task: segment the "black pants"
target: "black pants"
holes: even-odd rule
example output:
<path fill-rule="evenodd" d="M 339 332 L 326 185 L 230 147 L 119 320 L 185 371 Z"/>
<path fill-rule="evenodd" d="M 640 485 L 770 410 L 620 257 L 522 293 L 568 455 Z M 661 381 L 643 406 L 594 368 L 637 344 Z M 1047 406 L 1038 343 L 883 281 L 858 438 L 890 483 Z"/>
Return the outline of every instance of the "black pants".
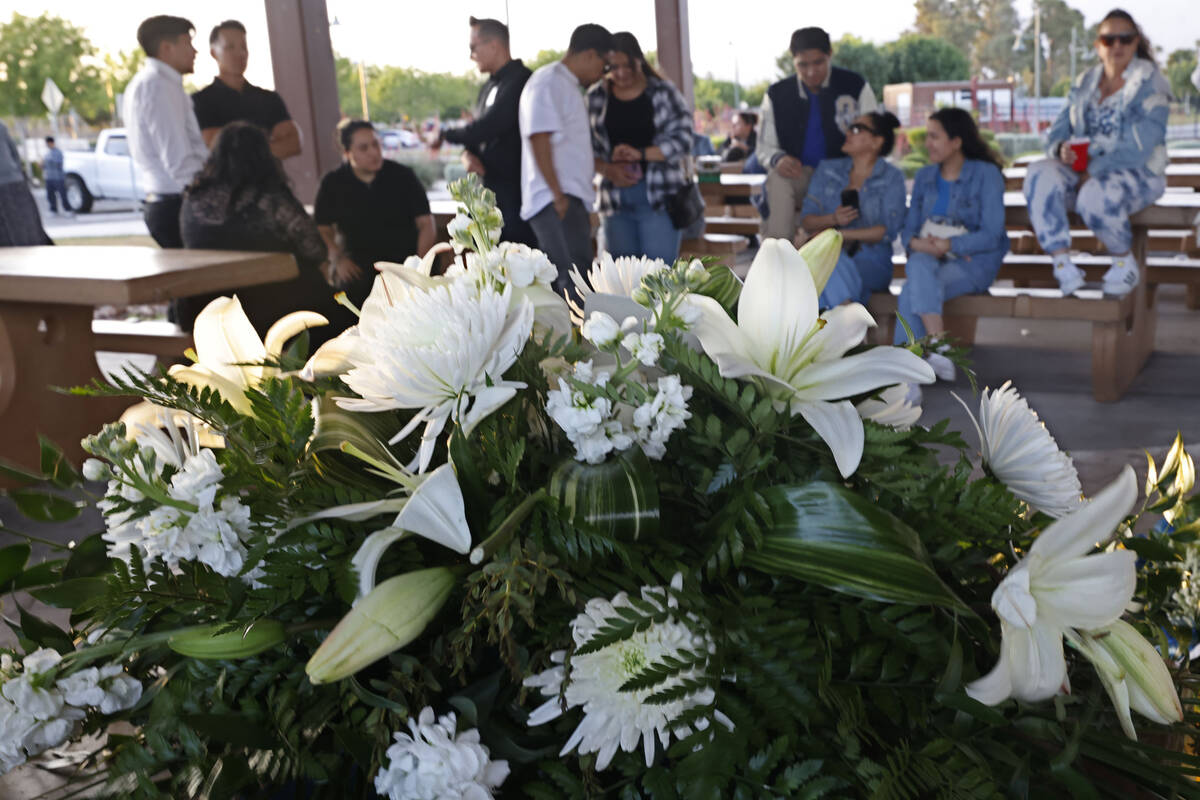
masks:
<path fill-rule="evenodd" d="M 485 181 L 485 186 L 495 194 L 497 206 L 502 213 L 504 222 L 501 234 L 501 241 L 520 243 L 537 248 L 537 240 L 533 230 L 529 223 L 520 217 L 521 200 L 521 190 L 519 180 L 512 181 Z"/>
<path fill-rule="evenodd" d="M 180 227 L 180 214 L 182 203 L 182 195 L 156 195 L 155 201 L 147 201 L 144 205 L 144 221 L 152 238 L 162 249 L 180 249 L 184 248 Z"/>
<path fill-rule="evenodd" d="M 529 222 L 537 236 L 538 246 L 556 266 L 559 275 L 552 285 L 556 294 L 560 294 L 565 290 L 569 291 L 572 297 L 578 298 L 573 282 L 569 276 L 572 266 L 577 266 L 581 274 L 586 274 L 592 263 L 591 223 L 589 213 L 579 198 L 567 194 L 568 204 L 566 215 L 560 218 L 551 202 L 531 218 Z"/>

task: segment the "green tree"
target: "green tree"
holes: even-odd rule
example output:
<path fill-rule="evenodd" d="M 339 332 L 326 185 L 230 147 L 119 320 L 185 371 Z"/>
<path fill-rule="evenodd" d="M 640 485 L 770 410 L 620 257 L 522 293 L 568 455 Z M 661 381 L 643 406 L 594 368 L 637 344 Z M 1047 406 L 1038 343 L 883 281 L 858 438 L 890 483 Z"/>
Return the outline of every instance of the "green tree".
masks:
<path fill-rule="evenodd" d="M 763 98 L 769 85 L 769 81 L 763 81 L 742 88 L 742 99 L 751 109 L 760 107 L 763 101 Z"/>
<path fill-rule="evenodd" d="M 796 71 L 793 60 L 793 56 L 789 49 L 780 54 L 775 61 L 777 72 L 777 79 L 794 75 Z"/>
<path fill-rule="evenodd" d="M 540 50 L 534 58 L 523 61 L 530 70 L 535 70 L 538 68 L 554 61 L 560 60 L 566 55 L 564 50 L 545 49 L 547 50 Z"/>
<path fill-rule="evenodd" d="M 702 77 L 693 75 L 693 90 L 694 104 L 697 109 L 707 109 L 715 114 L 726 108 L 733 106 L 735 98 L 733 82 L 713 78 L 711 74 Z"/>
<path fill-rule="evenodd" d="M 866 42 L 851 34 L 845 34 L 833 46 L 833 63 L 840 67 L 854 71 L 862 75 L 869 83 L 877 98 L 882 100 L 883 88 L 890 81 L 890 62 L 882 49 L 870 42 Z"/>
<path fill-rule="evenodd" d="M 1197 95 L 1197 91 L 1191 80 L 1191 74 L 1196 69 L 1197 63 L 1196 53 L 1189 49 L 1177 49 L 1167 57 L 1166 76 L 1175 97 L 1187 103 L 1190 107 L 1194 102 Z"/>
<path fill-rule="evenodd" d="M 935 81 L 964 80 L 970 78 L 970 63 L 962 51 L 943 39 L 919 34 L 908 34 L 884 45 L 883 50 L 889 61 L 890 66 L 889 73 L 889 83 Z"/>
<path fill-rule="evenodd" d="M 1018 25 L 1018 19 L 1012 0 L 979 0 L 980 25 L 973 42 L 972 55 L 972 68 L 974 73 L 1003 78 L 1013 74 L 1016 70 L 1015 55 L 1013 51 Z"/>
<path fill-rule="evenodd" d="M 914 4 L 916 11 L 915 33 L 936 37 L 947 41 L 970 59 L 981 25 L 980 0 L 916 0 Z"/>
<path fill-rule="evenodd" d="M 1052 87 L 1064 78 L 1070 78 L 1070 53 L 1071 29 L 1077 29 L 1077 41 L 1092 41 L 1085 30 L 1083 15 L 1069 6 L 1062 0 L 1040 0 L 1041 16 L 1041 29 L 1046 47 L 1042 50 L 1041 91 L 1044 96 L 1048 96 Z M 1033 24 L 1031 20 L 1022 32 L 1020 38 L 1022 50 L 1016 54 L 1029 90 L 1033 91 L 1032 68 L 1034 55 Z"/>
<path fill-rule="evenodd" d="M 95 55 L 95 49 L 82 30 L 64 19 L 45 13 L 38 17 L 29 17 L 15 12 L 9 22 L 0 24 L 0 72 L 4 73 L 0 85 L 0 115 L 44 117 L 48 112 L 40 98 L 46 79 L 51 78 L 65 95 L 61 113 L 73 109 L 90 122 L 107 116 L 108 102 L 98 68 L 93 64 L 85 64 L 84 59 Z"/>

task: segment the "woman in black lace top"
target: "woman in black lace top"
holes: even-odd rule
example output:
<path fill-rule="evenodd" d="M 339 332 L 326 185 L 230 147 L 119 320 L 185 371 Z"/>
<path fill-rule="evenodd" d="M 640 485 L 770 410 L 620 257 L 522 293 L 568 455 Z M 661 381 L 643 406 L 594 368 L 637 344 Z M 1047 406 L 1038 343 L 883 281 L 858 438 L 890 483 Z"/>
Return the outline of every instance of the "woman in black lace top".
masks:
<path fill-rule="evenodd" d="M 186 248 L 205 249 L 290 252 L 296 257 L 301 275 L 289 281 L 251 286 L 236 290 L 243 308 L 261 337 L 277 319 L 294 310 L 312 310 L 336 320 L 339 310 L 332 298 L 335 291 L 325 281 L 321 267 L 327 261 L 327 250 L 314 221 L 292 193 L 279 161 L 271 154 L 267 138 L 261 129 L 250 123 L 236 122 L 226 125 L 218 135 L 208 161 L 184 193 L 181 215 L 181 234 Z M 179 305 L 179 325 L 189 331 L 196 316 L 215 295 L 189 297 Z M 337 332 L 325 327 L 310 330 L 312 346 Z"/>

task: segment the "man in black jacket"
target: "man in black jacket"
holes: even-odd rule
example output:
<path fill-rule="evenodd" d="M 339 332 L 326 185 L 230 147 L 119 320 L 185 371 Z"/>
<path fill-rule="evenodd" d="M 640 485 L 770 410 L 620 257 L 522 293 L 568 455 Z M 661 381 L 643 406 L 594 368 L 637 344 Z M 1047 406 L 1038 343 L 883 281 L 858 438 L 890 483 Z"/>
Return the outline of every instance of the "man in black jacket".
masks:
<path fill-rule="evenodd" d="M 771 85 L 764 97 L 756 152 L 760 163 L 769 170 L 765 191 L 770 211 L 763 228 L 763 237 L 792 239 L 796 233 L 795 214 L 803 202 L 812 173 L 821 159 L 840 157 L 847 129 L 860 115 L 875 110 L 876 100 L 870 84 L 858 73 L 831 65 L 833 51 L 828 33 L 817 26 L 795 30 L 789 44 L 796 73 Z"/>
<path fill-rule="evenodd" d="M 511 58 L 508 27 L 496 19 L 470 17 L 470 53 L 479 70 L 490 76 L 478 95 L 474 121 L 462 127 L 443 129 L 440 139 L 465 146 L 464 160 L 469 171 L 480 175 L 486 187 L 494 192 L 504 220 L 502 240 L 536 246 L 536 240 L 529 223 L 521 219 L 521 140 L 518 122 L 518 108 L 521 92 L 532 72 L 520 60 Z"/>

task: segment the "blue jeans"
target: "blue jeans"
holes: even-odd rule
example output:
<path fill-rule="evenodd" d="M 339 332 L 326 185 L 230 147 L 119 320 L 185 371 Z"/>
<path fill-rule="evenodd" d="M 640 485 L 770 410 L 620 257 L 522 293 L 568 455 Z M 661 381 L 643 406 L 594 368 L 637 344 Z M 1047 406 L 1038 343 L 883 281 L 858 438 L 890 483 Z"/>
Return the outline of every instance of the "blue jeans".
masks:
<path fill-rule="evenodd" d="M 72 211 L 66 196 L 64 179 L 46 179 L 45 184 L 49 208 L 51 212 L 57 212 L 57 199 L 61 198 L 62 206 L 64 211 Z"/>
<path fill-rule="evenodd" d="M 926 330 L 919 315 L 923 313 L 941 314 L 945 300 L 967 294 L 982 293 L 993 283 L 1003 258 L 1003 252 L 974 255 L 970 258 L 941 260 L 927 253 L 910 253 L 906 264 L 906 280 L 898 300 L 898 312 L 913 331 L 915 338 L 926 336 Z M 893 343 L 902 344 L 908 341 L 902 325 L 896 324 Z"/>
<path fill-rule="evenodd" d="M 665 208 L 654 209 L 649 203 L 645 180 L 633 186 L 614 190 L 619 208 L 603 219 L 606 248 L 613 257 L 630 256 L 656 258 L 671 264 L 678 258 L 682 235 L 674 226 Z"/>
<path fill-rule="evenodd" d="M 1165 179 L 1144 168 L 1116 170 L 1092 177 L 1080 186 L 1080 175 L 1058 160 L 1046 159 L 1030 164 L 1023 188 L 1032 224 L 1040 245 L 1045 252 L 1070 249 L 1070 228 L 1067 213 L 1074 209 L 1110 253 L 1120 255 L 1128 253 L 1133 242 L 1129 216 L 1153 204 L 1165 191 Z"/>
<path fill-rule="evenodd" d="M 847 254 L 844 246 L 834 270 L 820 295 L 819 302 L 820 309 L 828 309 L 849 301 L 866 304 L 873 292 L 884 290 L 891 283 L 893 268 L 891 258 L 891 242 L 881 242 L 861 247 L 853 257 Z"/>

